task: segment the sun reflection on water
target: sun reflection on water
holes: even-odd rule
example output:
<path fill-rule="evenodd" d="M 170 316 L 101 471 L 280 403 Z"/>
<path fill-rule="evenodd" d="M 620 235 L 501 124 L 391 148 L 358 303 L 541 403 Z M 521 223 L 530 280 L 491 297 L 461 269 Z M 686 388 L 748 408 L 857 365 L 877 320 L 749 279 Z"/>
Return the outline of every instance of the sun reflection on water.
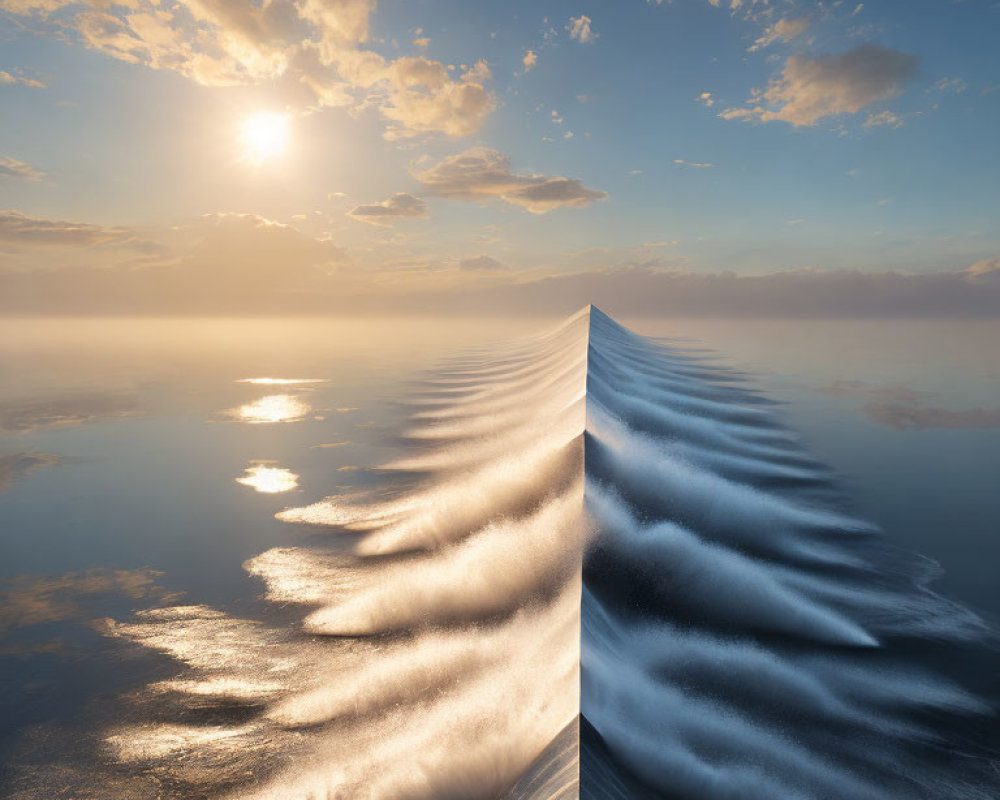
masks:
<path fill-rule="evenodd" d="M 253 488 L 256 492 L 271 494 L 290 491 L 298 486 L 298 475 L 285 468 L 271 466 L 267 463 L 258 463 L 246 469 L 244 475 L 235 479 L 237 483 Z"/>
<path fill-rule="evenodd" d="M 319 378 L 287 378 L 265 377 L 258 377 L 254 378 L 248 378 L 242 379 L 236 382 L 258 385 L 286 385 L 309 384 L 324 383 L 327 379 Z"/>
<path fill-rule="evenodd" d="M 310 411 L 310 406 L 298 397 L 292 395 L 282 394 L 265 396 L 251 403 L 243 405 L 234 410 L 233 414 L 241 421 L 254 424 L 298 421 L 307 416 Z"/>

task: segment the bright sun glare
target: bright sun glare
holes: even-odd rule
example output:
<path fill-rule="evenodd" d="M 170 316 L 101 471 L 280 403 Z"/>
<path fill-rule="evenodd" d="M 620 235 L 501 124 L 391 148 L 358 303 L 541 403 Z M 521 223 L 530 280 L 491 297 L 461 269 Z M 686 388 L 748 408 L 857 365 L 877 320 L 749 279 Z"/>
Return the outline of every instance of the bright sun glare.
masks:
<path fill-rule="evenodd" d="M 242 159 L 258 166 L 268 160 L 281 156 L 286 150 L 289 137 L 289 115 L 280 113 L 261 111 L 251 115 L 242 123 L 241 138 L 244 150 Z"/>

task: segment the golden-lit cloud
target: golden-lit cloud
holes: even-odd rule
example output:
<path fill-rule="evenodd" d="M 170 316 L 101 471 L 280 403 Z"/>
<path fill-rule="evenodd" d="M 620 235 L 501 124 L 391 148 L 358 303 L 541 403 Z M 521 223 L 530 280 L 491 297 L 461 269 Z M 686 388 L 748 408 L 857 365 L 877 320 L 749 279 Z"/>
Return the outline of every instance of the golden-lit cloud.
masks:
<path fill-rule="evenodd" d="M 808 18 L 791 19 L 783 18 L 766 28 L 764 32 L 747 51 L 752 52 L 769 46 L 777 41 L 789 41 L 801 35 L 808 28 L 810 23 Z"/>
<path fill-rule="evenodd" d="M 476 132 L 497 103 L 483 84 L 492 77 L 484 61 L 478 61 L 455 80 L 443 63 L 425 58 L 405 57 L 390 61 L 363 46 L 369 39 L 369 19 L 375 7 L 375 0 L 276 0 L 258 5 L 238 0 L 182 0 L 169 6 L 150 0 L 129 0 L 121 4 L 97 0 L 0 0 L 0 9 L 34 20 L 45 31 L 76 41 L 119 60 L 159 70 L 172 70 L 205 86 L 257 84 L 286 78 L 309 87 L 321 105 L 346 107 L 358 110 L 375 106 L 391 124 L 390 138 L 403 138 L 424 133 L 439 133 L 456 138 Z"/>
<path fill-rule="evenodd" d="M 529 48 L 526 52 L 522 59 L 522 64 L 525 71 L 529 71 L 537 64 L 538 58 L 537 53 Z"/>
<path fill-rule="evenodd" d="M 968 279 L 973 281 L 992 282 L 1000 286 L 1000 258 L 994 258 L 977 261 L 964 270 L 964 273 Z"/>
<path fill-rule="evenodd" d="M 320 274 L 343 259 L 343 252 L 331 242 L 318 239 L 303 233 L 293 226 L 271 220 L 256 214 L 215 213 L 206 215 L 177 232 L 178 240 L 173 247 L 184 250 L 179 257 L 179 267 L 196 285 L 207 286 L 218 285 L 223 282 L 243 282 L 246 286 L 276 284 L 292 288 L 301 280 L 315 274 Z"/>
<path fill-rule="evenodd" d="M 13 178 L 32 181 L 39 181 L 44 175 L 44 173 L 31 165 L 9 156 L 0 156 L 0 179 L 7 178 Z"/>
<path fill-rule="evenodd" d="M 401 219 L 421 219 L 427 217 L 427 206 L 423 200 L 407 193 L 397 193 L 391 197 L 378 203 L 359 205 L 347 212 L 348 216 L 359 221 L 377 225 L 389 225 Z"/>
<path fill-rule="evenodd" d="M 592 42 L 597 37 L 592 28 L 592 19 L 585 15 L 580 15 L 579 17 L 571 18 L 565 28 L 569 33 L 571 39 L 584 43 Z"/>
<path fill-rule="evenodd" d="M 0 85 L 18 85 L 33 88 L 46 88 L 46 84 L 38 80 L 29 78 L 19 74 L 13 74 L 6 71 L 0 70 Z"/>
<path fill-rule="evenodd" d="M 404 57 L 391 61 L 370 50 L 339 50 L 328 53 L 321 47 L 309 46 L 304 49 L 300 59 L 301 79 L 315 94 L 322 105 L 353 107 L 375 106 L 390 125 L 385 135 L 387 139 L 404 139 L 430 133 L 439 133 L 453 137 L 466 136 L 477 131 L 496 106 L 496 99 L 483 85 L 493 77 L 486 61 L 478 60 L 455 80 L 443 63 L 423 57 Z"/>
<path fill-rule="evenodd" d="M 324 234 L 310 235 L 292 226 L 253 214 L 215 213 L 169 226 L 142 229 L 142 234 L 132 229 L 38 218 L 17 212 L 0 212 L 0 247 L 4 251 L 0 271 L 0 301 L 8 307 L 32 306 L 44 295 L 46 302 L 65 309 L 102 306 L 141 309 L 177 307 L 209 309 L 224 306 L 235 310 L 281 295 L 292 308 L 301 296 L 330 283 L 330 276 L 346 263 L 346 253 Z"/>
<path fill-rule="evenodd" d="M 406 138 L 419 133 L 440 132 L 452 137 L 468 136 L 478 130 L 487 116 L 495 107 L 495 99 L 482 85 L 492 77 L 485 61 L 478 61 L 457 80 L 451 79 L 446 68 L 442 63 L 421 57 L 407 57 L 392 62 L 385 71 L 389 89 L 388 101 L 380 107 L 382 115 L 398 124 L 388 133 L 388 138 Z"/>
<path fill-rule="evenodd" d="M 825 117 L 848 113 L 856 113 L 876 103 L 890 99 L 900 93 L 905 83 L 916 74 L 917 58 L 910 54 L 892 50 L 877 44 L 863 44 L 847 52 L 811 58 L 795 54 L 786 61 L 781 77 L 775 80 L 764 90 L 755 90 L 746 107 L 727 109 L 719 115 L 726 119 L 735 119 L 788 122 L 795 126 L 812 126 Z"/>
<path fill-rule="evenodd" d="M 52 219 L 28 215 L 16 210 L 0 210 L 0 243 L 20 247 L 88 247 L 110 245 L 148 251 L 153 245 L 128 228 Z"/>
<path fill-rule="evenodd" d="M 454 156 L 450 156 L 435 164 L 418 161 L 411 170 L 414 177 L 435 194 L 461 200 L 480 202 L 497 199 L 519 206 L 535 214 L 542 214 L 561 208 L 584 206 L 606 197 L 607 193 L 587 187 L 578 179 L 517 173 L 512 170 L 509 157 L 491 148 L 476 147 Z"/>

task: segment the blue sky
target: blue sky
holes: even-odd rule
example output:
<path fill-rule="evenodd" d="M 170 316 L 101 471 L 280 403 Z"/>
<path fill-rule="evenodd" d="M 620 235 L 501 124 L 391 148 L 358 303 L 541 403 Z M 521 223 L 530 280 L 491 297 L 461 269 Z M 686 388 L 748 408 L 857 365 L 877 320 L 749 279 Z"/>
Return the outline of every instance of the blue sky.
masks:
<path fill-rule="evenodd" d="M 0 62 L 3 125 L 0 131 L 0 270 L 15 272 L 119 268 L 151 270 L 185 263 L 204 249 L 226 262 L 246 257 L 223 246 L 240 225 L 273 242 L 260 249 L 286 264 L 307 253 L 308 268 L 348 281 L 379 282 L 394 274 L 413 292 L 466 280 L 513 281 L 628 265 L 706 275 L 723 270 L 749 275 L 795 270 L 937 273 L 994 265 L 1000 251 L 998 230 L 1000 62 L 995 45 L 1000 2 L 839 2 L 704 0 L 475 3 L 461 0 L 275 0 L 263 5 L 234 0 L 129 0 L 118 6 L 99 0 L 0 0 L 3 44 Z M 247 157 L 247 131 L 262 118 L 278 120 L 282 138 L 260 157 Z M 264 265 L 247 272 L 262 281 Z"/>

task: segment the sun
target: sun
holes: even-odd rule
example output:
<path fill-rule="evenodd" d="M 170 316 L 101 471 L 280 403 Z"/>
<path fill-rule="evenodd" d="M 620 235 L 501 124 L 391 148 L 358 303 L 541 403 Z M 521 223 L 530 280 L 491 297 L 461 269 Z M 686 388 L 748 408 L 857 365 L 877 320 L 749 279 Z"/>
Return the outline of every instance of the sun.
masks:
<path fill-rule="evenodd" d="M 240 137 L 243 148 L 242 160 L 258 165 L 283 155 L 287 149 L 289 138 L 289 115 L 261 110 L 247 117 L 242 124 Z"/>

